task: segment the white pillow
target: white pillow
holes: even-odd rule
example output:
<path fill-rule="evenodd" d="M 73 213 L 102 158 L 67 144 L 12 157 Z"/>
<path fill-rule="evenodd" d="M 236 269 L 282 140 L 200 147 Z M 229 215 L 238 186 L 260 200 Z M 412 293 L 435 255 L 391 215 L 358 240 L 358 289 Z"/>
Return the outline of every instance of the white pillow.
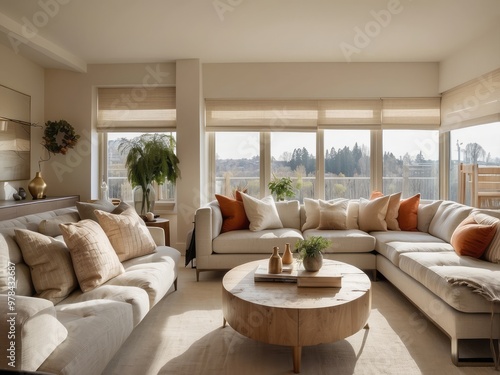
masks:
<path fill-rule="evenodd" d="M 387 212 L 390 196 L 384 196 L 372 200 L 368 200 L 364 198 L 360 198 L 359 211 L 359 226 L 361 230 L 366 232 L 375 231 L 387 231 L 387 224 L 385 219 Z"/>
<path fill-rule="evenodd" d="M 272 195 L 267 196 L 261 200 L 250 196 L 244 193 L 241 193 L 245 210 L 245 212 L 250 223 L 249 229 L 252 231 L 258 231 L 266 229 L 284 228 L 278 214 L 274 200 Z"/>
<path fill-rule="evenodd" d="M 343 230 L 347 229 L 347 211 L 349 200 L 347 199 L 341 199 L 334 202 L 330 202 L 319 200 L 320 214 L 320 221 L 317 230 Z"/>

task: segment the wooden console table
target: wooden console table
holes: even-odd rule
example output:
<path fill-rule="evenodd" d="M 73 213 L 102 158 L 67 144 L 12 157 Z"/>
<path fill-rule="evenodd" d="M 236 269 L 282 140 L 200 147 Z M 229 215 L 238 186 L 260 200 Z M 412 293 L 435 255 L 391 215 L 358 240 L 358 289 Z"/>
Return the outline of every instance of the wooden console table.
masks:
<path fill-rule="evenodd" d="M 29 198 L 17 201 L 9 200 L 0 201 L 0 220 L 7 220 L 22 216 L 63 208 L 76 206 L 76 204 L 80 199 L 79 195 L 71 195 L 73 196 L 53 197 L 48 197 L 44 199 L 38 199 L 34 200 Z"/>
<path fill-rule="evenodd" d="M 156 221 L 146 222 L 145 222 L 147 226 L 158 227 L 163 228 L 165 237 L 165 244 L 166 246 L 170 246 L 170 238 L 169 221 L 168 219 L 158 218 L 154 220 Z"/>

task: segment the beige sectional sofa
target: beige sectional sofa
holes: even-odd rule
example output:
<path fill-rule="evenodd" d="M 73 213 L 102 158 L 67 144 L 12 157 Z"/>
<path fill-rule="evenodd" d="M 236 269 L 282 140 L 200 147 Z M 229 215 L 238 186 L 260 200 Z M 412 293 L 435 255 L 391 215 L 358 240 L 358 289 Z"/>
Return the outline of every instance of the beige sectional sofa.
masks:
<path fill-rule="evenodd" d="M 124 260 L 127 256 L 107 253 L 104 266 L 94 259 L 86 274 L 79 273 L 83 264 L 93 251 L 87 248 L 83 251 L 81 237 L 68 238 L 68 231 L 74 236 L 83 228 L 96 229 L 97 222 L 89 218 L 82 219 L 76 206 L 19 217 L 11 220 L 0 221 L 0 315 L 1 349 L 0 368 L 9 370 L 36 371 L 58 374 L 100 374 L 131 333 L 158 301 L 177 286 L 177 269 L 181 254 L 175 249 L 165 246 L 163 229 L 141 225 L 139 231 L 148 238 L 148 250 Z M 82 233 L 90 238 L 91 246 L 98 246 L 99 257 L 104 254 L 103 244 L 115 246 L 117 237 L 137 247 L 142 238 L 136 239 L 127 238 L 121 230 L 127 226 L 119 220 L 128 220 L 122 207 L 123 213 L 115 212 L 117 223 L 115 237 L 108 237 L 109 241 L 99 236 L 106 232 L 94 234 Z M 107 274 L 105 268 L 111 263 L 115 264 L 118 270 L 117 274 Z M 67 231 L 59 230 L 59 223 L 65 223 Z M 77 248 L 73 249 L 66 239 L 76 242 Z M 79 256 L 79 265 L 70 262 L 75 260 Z M 68 265 L 74 264 L 72 271 Z M 101 211 L 109 213 L 112 209 Z M 34 244 L 33 249 L 26 247 Z M 131 216 L 132 223 L 137 224 Z"/>
<path fill-rule="evenodd" d="M 219 204 L 216 200 L 197 210 L 195 218 L 197 279 L 200 272 L 212 269 L 228 269 L 247 261 L 269 257 L 273 246 L 283 247 L 287 241 L 293 246 L 298 238 L 319 235 L 332 240 L 332 245 L 326 252 L 325 257 L 350 263 L 366 271 L 376 271 L 392 283 L 432 321 L 450 337 L 452 362 L 457 365 L 477 363 L 477 358 L 471 359 L 461 356 L 461 345 L 476 339 L 487 340 L 500 337 L 500 317 L 493 313 L 500 313 L 500 217 L 500 211 L 479 210 L 450 201 L 420 201 L 417 213 L 417 228 L 411 231 L 391 230 L 374 230 L 366 232 L 356 227 L 356 219 L 359 224 L 362 213 L 359 208 L 360 200 L 350 200 L 347 212 L 347 221 L 351 221 L 350 229 L 338 230 L 303 229 L 307 221 L 306 207 L 295 202 L 276 202 L 276 207 L 284 227 L 279 229 L 269 229 L 253 232 L 249 230 L 238 230 L 220 233 L 223 220 Z M 485 215 L 495 234 L 483 256 L 478 259 L 470 256 L 458 255 L 451 243 L 452 236 L 464 220 L 478 213 Z"/>

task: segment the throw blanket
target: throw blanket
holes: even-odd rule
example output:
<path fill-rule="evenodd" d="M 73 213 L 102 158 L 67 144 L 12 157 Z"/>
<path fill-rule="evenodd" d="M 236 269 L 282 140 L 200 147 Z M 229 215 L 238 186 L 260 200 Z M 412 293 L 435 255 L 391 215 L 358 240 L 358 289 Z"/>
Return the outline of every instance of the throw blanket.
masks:
<path fill-rule="evenodd" d="M 460 276 L 446 276 L 446 279 L 449 283 L 468 286 L 473 289 L 474 292 L 480 294 L 489 301 L 494 302 L 500 302 L 500 271 L 487 271 L 483 273 L 478 273 L 477 271 L 467 272 L 466 267 L 463 267 Z"/>

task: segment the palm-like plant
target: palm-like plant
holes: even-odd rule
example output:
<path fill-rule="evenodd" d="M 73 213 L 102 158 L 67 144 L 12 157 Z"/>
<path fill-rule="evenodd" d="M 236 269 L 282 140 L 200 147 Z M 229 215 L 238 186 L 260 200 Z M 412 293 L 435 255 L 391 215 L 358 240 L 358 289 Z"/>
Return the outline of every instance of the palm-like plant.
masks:
<path fill-rule="evenodd" d="M 133 187 L 141 187 L 143 196 L 141 210 L 141 215 L 150 211 L 150 202 L 149 198 L 152 181 L 162 185 L 166 180 L 174 183 L 180 176 L 180 170 L 178 166 L 179 160 L 175 153 L 175 139 L 170 135 L 153 133 L 155 134 L 146 134 L 130 139 L 121 138 L 118 149 L 122 154 L 127 153 L 125 164 L 127 171 L 128 180 Z"/>

